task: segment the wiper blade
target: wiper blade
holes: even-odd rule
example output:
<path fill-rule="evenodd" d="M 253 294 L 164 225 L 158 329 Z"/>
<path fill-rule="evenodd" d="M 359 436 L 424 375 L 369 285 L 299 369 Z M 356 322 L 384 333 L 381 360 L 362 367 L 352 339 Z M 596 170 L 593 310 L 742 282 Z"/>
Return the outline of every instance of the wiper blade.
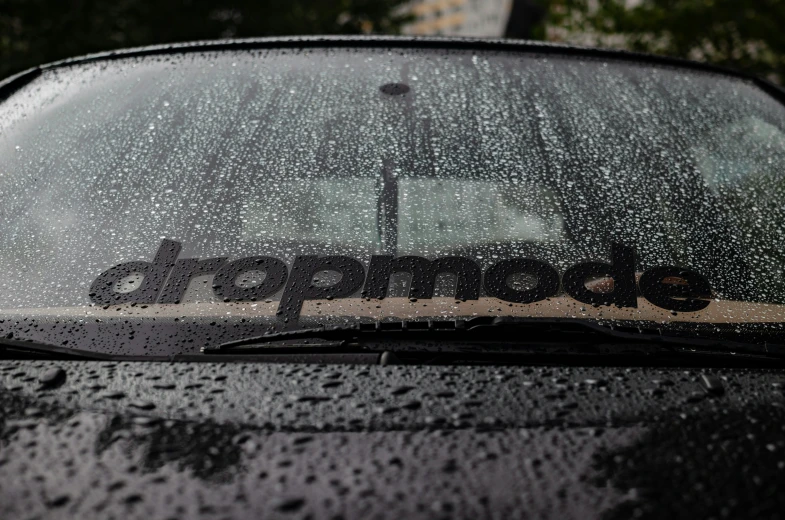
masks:
<path fill-rule="evenodd" d="M 419 350 L 500 353 L 522 353 L 564 351 L 570 349 L 575 353 L 601 352 L 600 346 L 606 349 L 608 354 L 617 354 L 632 346 L 647 346 L 650 350 L 674 353 L 775 358 L 785 360 L 785 345 L 746 343 L 697 337 L 654 328 L 648 328 L 629 322 L 623 324 L 564 318 L 479 317 L 466 320 L 438 321 L 434 320 L 363 323 L 345 327 L 327 327 L 280 332 L 224 343 L 216 347 L 206 347 L 201 350 L 205 354 L 272 354 L 274 344 L 287 343 L 292 352 L 308 349 L 318 352 L 371 352 Z"/>
<path fill-rule="evenodd" d="M 388 321 L 384 322 L 364 323 L 347 326 L 325 327 L 278 332 L 224 343 L 216 347 L 206 347 L 201 350 L 206 353 L 224 352 L 244 347 L 302 340 L 307 344 L 311 340 L 323 340 L 344 343 L 358 341 L 416 341 L 425 340 L 477 342 L 490 339 L 495 343 L 506 340 L 520 341 L 520 334 L 527 332 L 537 332 L 537 338 L 527 338 L 545 341 L 554 339 L 550 333 L 557 333 L 563 336 L 569 334 L 583 335 L 599 332 L 605 333 L 605 329 L 589 322 L 556 319 L 540 320 L 505 318 L 480 317 L 467 320 Z M 511 324 L 514 328 L 504 327 Z"/>
<path fill-rule="evenodd" d="M 8 337 L 0 337 L 0 359 L 14 359 L 25 358 L 48 359 L 89 360 L 115 360 L 116 356 L 72 348 L 53 345 L 43 342 L 28 340 L 16 339 Z"/>

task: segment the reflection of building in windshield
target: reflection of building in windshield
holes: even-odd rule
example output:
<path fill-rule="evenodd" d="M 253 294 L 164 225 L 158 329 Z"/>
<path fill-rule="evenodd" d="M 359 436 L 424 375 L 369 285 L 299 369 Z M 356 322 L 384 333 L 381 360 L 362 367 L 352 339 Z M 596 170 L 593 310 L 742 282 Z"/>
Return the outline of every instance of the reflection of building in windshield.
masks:
<path fill-rule="evenodd" d="M 564 239 L 564 220 L 554 195 L 545 187 L 477 180 L 418 177 L 399 178 L 398 191 L 398 251 L 403 254 L 421 254 L 425 251 L 449 250 L 469 246 L 479 246 L 501 242 L 519 242 L 552 243 Z M 289 179 L 253 195 L 254 199 L 241 202 L 242 240 L 249 242 L 264 240 L 326 244 L 348 247 L 370 247 L 378 251 L 380 244 L 377 209 L 378 193 L 376 180 L 372 178 L 354 177 L 346 178 Z"/>
<path fill-rule="evenodd" d="M 771 122 L 755 115 L 747 115 L 743 117 L 730 116 L 724 124 L 713 125 L 709 131 L 697 134 L 695 143 L 690 150 L 703 181 L 723 212 L 734 224 L 737 230 L 734 237 L 740 244 L 747 258 L 753 258 L 767 266 L 757 270 L 765 275 L 765 285 L 779 292 L 785 290 L 785 239 L 782 230 L 785 220 L 785 207 L 782 202 L 785 197 L 785 180 L 782 175 L 782 163 L 785 158 L 785 133 Z"/>
<path fill-rule="evenodd" d="M 692 150 L 704 180 L 715 193 L 722 185 L 739 186 L 754 183 L 754 177 L 774 174 L 779 175 L 778 161 L 772 160 L 775 153 L 781 161 L 785 147 L 785 134 L 774 125 L 758 117 L 748 116 L 741 119 L 731 121 L 724 125 L 714 127 L 700 138 Z"/>
<path fill-rule="evenodd" d="M 350 177 L 346 178 L 296 178 L 282 179 L 268 188 L 253 193 L 253 199 L 243 201 L 240 216 L 242 224 L 242 241 L 251 242 L 266 239 L 275 241 L 316 243 L 350 247 L 371 247 L 374 251 L 380 246 L 376 222 L 376 190 L 377 182 L 375 178 Z"/>
<path fill-rule="evenodd" d="M 438 249 L 446 250 L 467 246 L 477 246 L 505 242 L 554 242 L 564 239 L 564 220 L 554 195 L 544 187 L 535 185 L 510 184 L 479 180 L 439 178 L 400 178 L 399 183 L 399 223 L 398 248 L 401 253 Z"/>

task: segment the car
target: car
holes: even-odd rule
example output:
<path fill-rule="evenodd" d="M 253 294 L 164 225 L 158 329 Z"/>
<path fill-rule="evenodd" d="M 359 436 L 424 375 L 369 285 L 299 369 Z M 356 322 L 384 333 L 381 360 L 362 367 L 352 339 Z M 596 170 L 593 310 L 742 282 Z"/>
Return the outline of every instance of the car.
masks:
<path fill-rule="evenodd" d="M 0 85 L 0 518 L 780 518 L 785 504 L 779 489 L 785 477 L 785 339 L 785 246 L 785 91 L 765 80 L 708 65 L 658 56 L 512 40 L 379 37 L 306 37 L 212 41 L 132 49 L 67 60 L 22 72 Z"/>

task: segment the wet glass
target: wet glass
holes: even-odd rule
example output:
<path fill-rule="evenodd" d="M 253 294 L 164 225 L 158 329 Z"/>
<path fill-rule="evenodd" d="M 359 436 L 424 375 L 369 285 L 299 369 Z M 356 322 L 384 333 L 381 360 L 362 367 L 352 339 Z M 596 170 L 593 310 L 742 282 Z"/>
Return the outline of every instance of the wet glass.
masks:
<path fill-rule="evenodd" d="M 336 300 L 308 298 L 298 318 L 286 328 L 382 319 L 449 319 L 485 315 L 545 316 L 654 322 L 663 327 L 718 323 L 741 327 L 758 322 L 777 329 L 785 316 L 784 239 L 785 111 L 780 103 L 746 80 L 688 69 L 642 63 L 517 52 L 334 48 L 200 52 L 107 60 L 50 69 L 0 104 L 0 331 L 20 337 L 119 353 L 177 353 L 275 328 L 284 287 L 260 300 L 226 301 L 215 287 L 215 272 L 195 273 L 176 302 L 156 300 L 141 304 L 96 304 L 90 286 L 107 268 L 127 262 L 151 262 L 163 239 L 179 242 L 178 259 L 269 257 L 281 260 L 289 273 L 298 255 L 339 255 L 356 259 L 367 271 L 372 255 L 469 258 L 484 272 L 500 261 L 527 257 L 547 263 L 559 273 L 582 261 L 609 262 L 613 242 L 634 248 L 636 274 L 661 265 L 685 266 L 711 282 L 711 304 L 700 312 L 676 313 L 642 302 L 637 308 L 592 307 L 559 293 L 532 304 L 510 303 L 490 295 L 482 284 L 478 300 L 455 301 L 455 278 L 441 272 L 432 299 L 409 301 L 409 276 L 393 274 L 387 299 L 362 299 L 362 287 Z M 132 294 L 146 283 L 144 274 L 135 271 L 111 286 L 115 294 Z M 259 287 L 270 273 L 249 268 L 233 282 L 239 288 Z M 311 282 L 316 286 L 338 283 L 342 274 L 326 269 Z M 601 280 L 586 287 L 607 291 Z M 530 285 L 512 277 L 510 287 Z"/>

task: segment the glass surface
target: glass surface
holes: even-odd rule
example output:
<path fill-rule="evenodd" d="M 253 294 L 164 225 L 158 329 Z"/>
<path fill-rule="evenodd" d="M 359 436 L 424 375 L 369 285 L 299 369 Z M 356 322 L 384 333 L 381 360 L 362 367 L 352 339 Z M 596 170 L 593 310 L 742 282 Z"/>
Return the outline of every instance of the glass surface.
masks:
<path fill-rule="evenodd" d="M 785 111 L 782 105 L 745 80 L 680 68 L 530 53 L 328 48 L 206 52 L 101 61 L 48 70 L 0 105 L 0 333 L 122 354 L 183 352 L 274 328 L 284 287 L 256 301 L 225 301 L 216 291 L 213 273 L 194 274 L 178 302 L 96 306 L 90 285 L 107 269 L 126 262 L 151 262 L 164 238 L 181 243 L 178 259 L 265 256 L 282 260 L 289 273 L 297 255 L 340 255 L 357 259 L 366 271 L 372 255 L 438 257 L 463 256 L 477 263 L 483 272 L 505 259 L 531 258 L 550 264 L 560 275 L 580 261 L 610 262 L 612 242 L 635 248 L 637 274 L 662 264 L 684 267 L 701 274 L 711 283 L 712 301 L 703 311 L 680 313 L 653 306 L 638 294 L 638 308 L 592 307 L 561 293 L 529 305 L 494 298 L 481 284 L 479 299 L 455 303 L 453 277 L 440 275 L 432 301 L 409 302 L 407 275 L 394 274 L 386 300 L 362 300 L 361 288 L 334 300 L 306 298 L 299 319 L 287 327 L 387 319 L 463 318 L 479 315 L 545 316 L 653 322 L 664 327 L 690 327 L 699 323 L 731 323 L 738 327 L 785 321 L 784 226 Z M 136 271 L 111 286 L 115 294 L 136 294 L 146 278 Z M 235 287 L 258 287 L 269 274 L 262 269 L 238 276 Z M 325 269 L 322 286 L 337 283 Z"/>

